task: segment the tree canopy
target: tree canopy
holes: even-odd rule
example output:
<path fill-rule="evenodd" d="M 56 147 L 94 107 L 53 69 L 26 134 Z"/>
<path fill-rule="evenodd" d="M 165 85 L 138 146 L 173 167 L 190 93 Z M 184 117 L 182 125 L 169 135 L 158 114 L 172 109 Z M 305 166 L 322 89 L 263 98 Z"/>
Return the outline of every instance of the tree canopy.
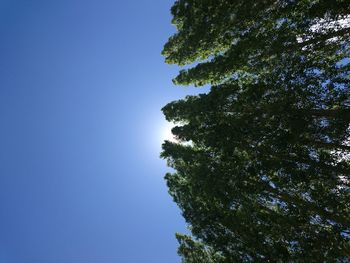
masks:
<path fill-rule="evenodd" d="M 166 175 L 169 192 L 181 209 L 193 236 L 176 235 L 180 243 L 179 252 L 185 262 L 347 262 L 350 258 L 350 143 L 350 98 L 349 94 L 350 70 L 350 2 L 338 0 L 301 1 L 285 0 L 263 0 L 259 1 L 241 0 L 228 1 L 224 0 L 177 0 L 171 10 L 177 32 L 170 37 L 163 50 L 166 62 L 186 67 L 174 80 L 174 84 L 202 86 L 208 84 L 212 86 L 210 92 L 171 102 L 162 109 L 168 121 L 177 123 L 172 130 L 178 142 L 164 142 L 162 156 L 175 171 Z"/>

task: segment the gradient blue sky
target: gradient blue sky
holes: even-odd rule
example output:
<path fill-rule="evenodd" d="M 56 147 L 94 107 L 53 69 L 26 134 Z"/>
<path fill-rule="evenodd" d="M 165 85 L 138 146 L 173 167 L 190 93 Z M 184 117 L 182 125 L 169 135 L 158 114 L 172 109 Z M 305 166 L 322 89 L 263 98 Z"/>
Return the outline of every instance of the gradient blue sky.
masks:
<path fill-rule="evenodd" d="M 167 169 L 164 161 L 159 159 L 161 137 L 165 124 L 160 108 L 170 101 L 197 91 L 188 88 L 172 87 L 171 79 L 179 71 L 177 67 L 166 65 L 160 54 L 164 42 L 175 31 L 170 22 L 170 10 L 173 0 L 133 1 L 109 0 L 0 0 L 0 227 L 0 263 L 165 263 L 181 262 L 176 253 L 177 244 L 173 233 L 187 231 L 179 210 L 168 195 L 163 176 Z"/>

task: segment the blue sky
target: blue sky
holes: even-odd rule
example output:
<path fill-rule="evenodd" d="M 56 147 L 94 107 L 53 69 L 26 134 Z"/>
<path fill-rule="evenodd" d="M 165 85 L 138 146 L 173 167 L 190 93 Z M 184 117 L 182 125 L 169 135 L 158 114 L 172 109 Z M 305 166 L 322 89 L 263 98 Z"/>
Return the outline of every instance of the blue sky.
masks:
<path fill-rule="evenodd" d="M 179 71 L 177 67 L 164 64 L 164 60 L 160 54 L 163 44 L 174 31 L 169 11 L 173 0 L 137 1 L 93 0 L 0 0 L 0 239 L 0 263 L 107 263 L 111 262 L 134 263 L 143 262 L 148 263 L 181 262 L 176 253 L 177 244 L 173 233 L 187 231 L 179 210 L 168 195 L 163 176 L 167 169 L 164 161 L 159 159 L 161 139 L 165 124 L 160 108 L 170 101 L 195 92 L 195 89 L 174 87 L 170 80 Z"/>

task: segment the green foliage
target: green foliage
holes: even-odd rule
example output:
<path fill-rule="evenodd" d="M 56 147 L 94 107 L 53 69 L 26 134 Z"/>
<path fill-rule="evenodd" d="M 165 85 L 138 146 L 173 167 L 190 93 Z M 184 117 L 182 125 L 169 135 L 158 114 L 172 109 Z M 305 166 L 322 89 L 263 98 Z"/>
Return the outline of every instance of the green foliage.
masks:
<path fill-rule="evenodd" d="M 189 236 L 178 234 L 176 234 L 176 237 L 180 245 L 178 249 L 178 252 L 181 257 L 182 255 L 182 263 L 199 263 L 197 262 L 206 263 L 219 263 L 223 262 L 224 258 L 217 253 L 213 251 L 213 249 L 206 246 L 202 243 L 197 241 L 195 241 Z"/>
<path fill-rule="evenodd" d="M 270 78 L 272 72 L 278 72 L 276 78 L 284 74 L 286 70 L 297 70 L 301 64 L 310 68 L 317 67 L 321 65 L 329 69 L 346 54 L 349 55 L 349 46 L 346 45 L 350 32 L 348 27 L 336 31 L 337 25 L 327 26 L 334 21 L 344 18 L 349 12 L 350 4 L 346 1 L 292 1 L 286 0 L 274 1 L 270 0 L 256 1 L 237 0 L 233 1 L 220 0 L 210 1 L 197 1 L 177 0 L 172 8 L 173 22 L 178 29 L 177 33 L 171 37 L 164 47 L 163 52 L 167 62 L 183 65 L 200 62 L 195 66 L 187 70 L 183 70 L 173 81 L 177 84 L 187 85 L 192 84 L 200 86 L 208 83 L 217 84 L 222 82 L 236 74 L 236 78 L 241 77 L 263 77 Z M 330 41 L 336 37 L 338 41 Z"/>
<path fill-rule="evenodd" d="M 162 155 L 176 171 L 166 176 L 169 192 L 181 209 L 195 239 L 179 235 L 179 253 L 186 262 L 348 262 L 350 258 L 350 146 L 346 142 L 350 136 L 349 56 L 350 24 L 350 1 L 313 1 L 273 0 L 251 1 L 246 0 L 224 1 L 177 0 L 172 8 L 173 21 L 178 31 L 165 45 L 163 52 L 167 62 L 182 65 L 195 63 L 193 67 L 182 71 L 174 80 L 175 84 L 200 86 L 206 84 L 212 84 L 210 92 L 171 102 L 162 109 L 167 119 L 178 124 L 172 131 L 178 139 L 178 143 L 164 142 Z"/>

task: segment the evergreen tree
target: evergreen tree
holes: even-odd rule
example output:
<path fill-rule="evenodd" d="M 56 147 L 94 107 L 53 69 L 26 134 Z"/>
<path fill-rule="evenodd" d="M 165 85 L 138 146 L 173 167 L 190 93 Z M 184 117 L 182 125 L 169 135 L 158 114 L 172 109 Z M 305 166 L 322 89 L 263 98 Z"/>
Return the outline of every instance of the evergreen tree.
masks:
<path fill-rule="evenodd" d="M 177 0 L 172 8 L 173 22 L 179 31 L 166 42 L 163 52 L 167 62 L 182 65 L 196 64 L 191 68 L 182 71 L 174 80 L 176 84 L 200 86 L 206 84 L 213 85 L 210 92 L 172 102 L 162 108 L 167 120 L 178 124 L 172 129 L 178 143 L 164 142 L 162 156 L 176 172 L 166 175 L 169 192 L 181 209 L 195 239 L 178 235 L 180 246 L 179 250 L 184 262 L 334 262 L 347 262 L 350 258 L 350 163 L 347 157 L 350 153 L 350 148 L 348 144 L 350 115 L 349 77 L 350 3 L 346 1 L 292 1 L 288 0 L 232 1 L 219 0 L 213 1 Z"/>

